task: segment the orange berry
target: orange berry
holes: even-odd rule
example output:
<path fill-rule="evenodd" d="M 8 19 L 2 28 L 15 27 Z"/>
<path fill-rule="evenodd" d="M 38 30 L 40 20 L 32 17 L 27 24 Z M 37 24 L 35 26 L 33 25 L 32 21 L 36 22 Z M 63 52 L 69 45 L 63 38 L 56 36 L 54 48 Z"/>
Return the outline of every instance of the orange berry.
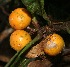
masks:
<path fill-rule="evenodd" d="M 17 30 L 13 32 L 10 37 L 10 44 L 13 49 L 17 51 L 19 51 L 24 47 L 31 41 L 31 37 L 28 32 L 27 32 L 23 30 Z"/>
<path fill-rule="evenodd" d="M 45 44 L 44 49 L 45 53 L 49 55 L 54 56 L 60 53 L 63 48 L 65 45 L 63 38 L 59 35 L 55 33 L 54 34 L 50 34 L 50 35 L 45 38 L 47 38 L 47 42 Z"/>
<path fill-rule="evenodd" d="M 9 16 L 9 22 L 12 28 L 13 27 L 15 29 L 23 29 L 27 27 L 30 23 L 31 22 L 31 18 L 29 14 L 25 8 L 18 8 L 13 11 L 12 12 Z"/>

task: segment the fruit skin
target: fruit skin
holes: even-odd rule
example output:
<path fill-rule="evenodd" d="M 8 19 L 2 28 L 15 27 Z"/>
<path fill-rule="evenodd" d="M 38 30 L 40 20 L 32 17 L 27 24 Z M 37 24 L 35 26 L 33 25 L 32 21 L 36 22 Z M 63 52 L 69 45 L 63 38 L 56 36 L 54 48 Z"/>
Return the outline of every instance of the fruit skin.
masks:
<path fill-rule="evenodd" d="M 31 21 L 31 17 L 25 8 L 18 8 L 13 11 L 12 12 L 9 16 L 9 22 L 12 28 L 17 29 L 23 29 L 27 27 L 30 23 Z"/>
<path fill-rule="evenodd" d="M 31 41 L 31 37 L 28 32 L 27 32 L 23 30 L 17 30 L 13 32 L 10 37 L 10 45 L 14 50 L 19 51 L 24 47 Z"/>
<path fill-rule="evenodd" d="M 55 56 L 60 53 L 63 48 L 64 48 L 65 44 L 63 38 L 59 35 L 55 33 L 54 34 L 50 34 L 50 35 L 46 37 L 47 41 L 45 44 L 44 48 L 44 52 L 49 55 L 51 56 Z"/>

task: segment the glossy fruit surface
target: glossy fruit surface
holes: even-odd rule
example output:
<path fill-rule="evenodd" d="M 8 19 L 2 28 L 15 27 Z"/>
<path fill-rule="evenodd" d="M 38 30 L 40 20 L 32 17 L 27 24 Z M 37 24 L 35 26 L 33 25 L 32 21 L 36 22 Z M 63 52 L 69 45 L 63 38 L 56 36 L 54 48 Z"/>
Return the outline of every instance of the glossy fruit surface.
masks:
<path fill-rule="evenodd" d="M 45 44 L 44 49 L 45 53 L 49 55 L 54 56 L 60 53 L 64 47 L 65 44 L 63 39 L 60 35 L 53 33 L 55 34 L 49 34 L 51 35 L 47 36 L 47 42 Z"/>
<path fill-rule="evenodd" d="M 17 51 L 19 51 L 24 47 L 31 41 L 31 37 L 28 32 L 27 32 L 23 30 L 17 30 L 13 32 L 10 37 L 10 44 L 13 49 Z"/>
<path fill-rule="evenodd" d="M 13 11 L 12 12 L 9 16 L 9 22 L 12 28 L 17 29 L 23 29 L 27 27 L 30 23 L 31 21 L 31 17 L 25 8 L 18 8 Z"/>

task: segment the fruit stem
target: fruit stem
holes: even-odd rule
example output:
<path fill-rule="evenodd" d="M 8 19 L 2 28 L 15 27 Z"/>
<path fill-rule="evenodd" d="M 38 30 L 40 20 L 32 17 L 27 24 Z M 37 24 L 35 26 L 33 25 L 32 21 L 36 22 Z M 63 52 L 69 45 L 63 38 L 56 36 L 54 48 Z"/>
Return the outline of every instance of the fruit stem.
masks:
<path fill-rule="evenodd" d="M 24 58 L 18 67 L 27 67 L 27 64 L 36 58 Z"/>
<path fill-rule="evenodd" d="M 32 23 L 37 31 L 38 29 L 39 31 L 40 26 L 37 19 L 35 18 L 37 17 L 33 17 L 32 22 Z"/>
<path fill-rule="evenodd" d="M 5 67 L 9 67 L 9 66 L 14 60 L 19 53 L 18 51 L 10 60 L 5 66 Z"/>

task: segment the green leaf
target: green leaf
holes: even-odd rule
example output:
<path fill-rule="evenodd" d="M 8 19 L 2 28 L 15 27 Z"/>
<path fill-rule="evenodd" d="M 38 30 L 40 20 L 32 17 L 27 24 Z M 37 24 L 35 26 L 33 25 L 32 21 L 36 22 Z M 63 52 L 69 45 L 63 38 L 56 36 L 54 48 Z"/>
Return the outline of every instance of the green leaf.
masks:
<path fill-rule="evenodd" d="M 37 14 L 42 16 L 42 12 L 44 11 L 44 0 L 21 0 L 22 2 L 27 8 L 31 13 L 32 14 Z"/>
<path fill-rule="evenodd" d="M 34 0 L 21 0 L 23 4 L 27 7 L 30 5 L 32 5 L 30 4 L 36 1 Z"/>
<path fill-rule="evenodd" d="M 22 2 L 26 7 L 29 12 L 31 12 L 31 13 L 34 17 L 35 14 L 38 15 L 42 16 L 48 23 L 49 25 L 51 22 L 48 17 L 45 11 L 44 6 L 44 0 L 21 0 Z"/>

